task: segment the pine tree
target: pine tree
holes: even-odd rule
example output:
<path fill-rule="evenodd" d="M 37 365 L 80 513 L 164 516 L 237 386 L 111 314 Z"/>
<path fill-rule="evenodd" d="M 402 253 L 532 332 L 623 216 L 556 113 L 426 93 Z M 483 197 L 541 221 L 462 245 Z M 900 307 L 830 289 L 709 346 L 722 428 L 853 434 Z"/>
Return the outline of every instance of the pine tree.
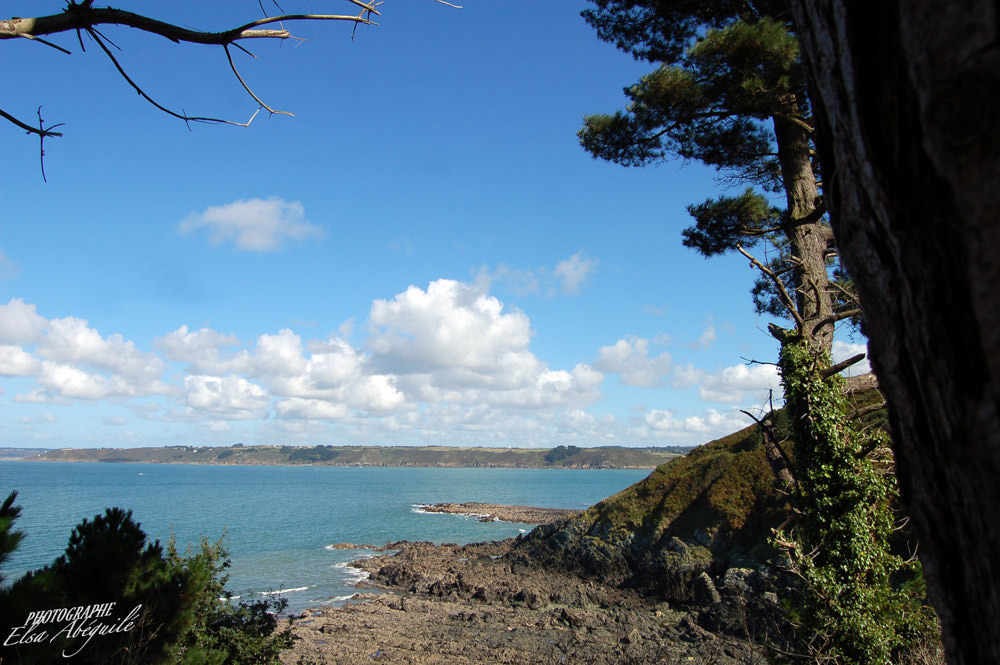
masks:
<path fill-rule="evenodd" d="M 0 567 L 16 549 L 24 536 L 23 532 L 14 530 L 13 525 L 20 515 L 21 507 L 13 504 L 17 496 L 17 491 L 12 491 L 0 506 Z M 0 583 L 4 582 L 3 577 L 0 573 Z"/>
<path fill-rule="evenodd" d="M 683 232 L 684 244 L 708 256 L 739 250 L 763 273 L 753 290 L 757 311 L 790 316 L 800 322 L 814 350 L 830 352 L 835 322 L 857 316 L 849 284 L 832 264 L 836 259 L 832 233 L 826 218 L 813 142 L 814 128 L 797 39 L 792 30 L 786 2 L 741 3 L 718 0 L 704 2 L 640 0 L 594 0 L 595 8 L 584 12 L 584 17 L 597 30 L 599 37 L 658 68 L 624 91 L 630 101 L 625 111 L 588 116 L 579 135 L 581 143 L 594 156 L 628 166 L 640 166 L 673 157 L 696 160 L 719 169 L 733 180 L 749 185 L 739 196 L 726 195 L 688 208 L 696 223 Z M 772 205 L 771 196 L 784 191 L 785 208 Z M 762 244 L 767 255 L 757 259 L 748 250 Z"/>

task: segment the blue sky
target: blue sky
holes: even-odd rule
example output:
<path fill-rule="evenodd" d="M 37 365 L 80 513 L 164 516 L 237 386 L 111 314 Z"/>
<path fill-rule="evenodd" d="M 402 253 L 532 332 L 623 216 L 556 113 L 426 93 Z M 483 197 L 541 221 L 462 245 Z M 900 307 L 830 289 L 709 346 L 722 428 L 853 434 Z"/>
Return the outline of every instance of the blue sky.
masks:
<path fill-rule="evenodd" d="M 388 0 L 377 25 L 352 30 L 344 23 L 289 23 L 299 42 L 247 44 L 258 59 L 235 53 L 242 76 L 264 101 L 296 117 L 258 115 L 249 128 L 183 124 L 139 99 L 92 42 L 83 54 L 74 34 L 53 37 L 71 56 L 26 40 L 0 45 L 17 83 L 1 104 L 21 119 L 64 123 L 62 138 L 45 141 L 46 184 L 40 176 L 38 140 L 6 124 L 0 189 L 0 446 L 80 447 L 250 443 L 523 445 L 664 445 L 701 443 L 748 423 L 738 409 L 760 407 L 777 381 L 772 365 L 746 365 L 744 359 L 773 360 L 777 349 L 749 301 L 752 271 L 741 257 L 702 258 L 680 244 L 680 231 L 690 223 L 684 206 L 723 192 L 717 173 L 692 163 L 628 169 L 594 160 L 577 145 L 582 116 L 623 107 L 622 88 L 649 70 L 597 38 L 579 15 L 582 2 L 475 1 L 455 10 L 430 0 Z M 101 30 L 122 49 L 115 54 L 131 76 L 165 107 L 244 122 L 257 107 L 232 76 L 221 49 L 181 45 L 125 28 Z M 126 2 L 121 7 L 199 29 L 225 29 L 261 15 L 257 1 L 222 2 Z M 286 0 L 286 12 L 347 13 L 348 2 Z M 7 2 L 2 11 L 11 16 L 58 12 L 63 2 Z M 834 351 L 843 356 L 859 346 L 846 337 Z"/>

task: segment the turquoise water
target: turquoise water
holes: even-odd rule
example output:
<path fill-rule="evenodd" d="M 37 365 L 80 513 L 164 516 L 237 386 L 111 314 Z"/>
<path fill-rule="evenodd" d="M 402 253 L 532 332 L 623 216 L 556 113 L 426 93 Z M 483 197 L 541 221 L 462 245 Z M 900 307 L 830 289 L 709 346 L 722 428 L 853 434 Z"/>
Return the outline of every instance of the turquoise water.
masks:
<path fill-rule="evenodd" d="M 282 467 L 186 465 L 19 462 L 0 462 L 0 500 L 15 488 L 23 513 L 16 526 L 28 535 L 1 571 L 8 581 L 51 562 L 64 551 L 72 527 L 114 505 L 129 509 L 147 534 L 164 542 L 174 534 L 181 549 L 205 536 L 215 540 L 225 531 L 232 560 L 228 589 L 244 597 L 253 593 L 281 591 L 292 612 L 321 604 L 336 603 L 356 592 L 357 573 L 345 565 L 365 551 L 327 549 L 327 545 L 344 542 L 379 545 L 399 539 L 462 543 L 506 538 L 532 528 L 525 524 L 485 523 L 462 516 L 419 512 L 417 504 L 470 501 L 566 508 L 585 508 L 648 475 L 645 470 L 361 468 L 286 466 Z"/>

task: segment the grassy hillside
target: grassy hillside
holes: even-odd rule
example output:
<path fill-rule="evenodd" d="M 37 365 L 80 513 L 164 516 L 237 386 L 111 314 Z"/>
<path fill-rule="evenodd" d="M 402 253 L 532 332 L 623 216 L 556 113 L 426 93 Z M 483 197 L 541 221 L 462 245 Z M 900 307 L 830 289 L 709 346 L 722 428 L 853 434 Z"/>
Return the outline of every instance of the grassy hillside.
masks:
<path fill-rule="evenodd" d="M 560 446 L 550 449 L 426 446 L 419 447 L 393 446 L 245 446 L 238 444 L 230 447 L 179 446 L 122 449 L 114 448 L 53 450 L 35 459 L 47 461 L 128 462 L 218 464 L 279 465 L 291 464 L 342 466 L 550 468 L 652 468 L 680 455 L 685 448 L 635 448 L 613 447 L 580 448 L 573 446 Z"/>

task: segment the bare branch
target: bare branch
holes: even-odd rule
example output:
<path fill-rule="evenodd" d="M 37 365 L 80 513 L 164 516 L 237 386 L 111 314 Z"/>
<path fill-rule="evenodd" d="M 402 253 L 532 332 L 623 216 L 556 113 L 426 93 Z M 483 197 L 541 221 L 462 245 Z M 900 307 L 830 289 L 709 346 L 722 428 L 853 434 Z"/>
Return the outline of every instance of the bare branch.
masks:
<path fill-rule="evenodd" d="M 742 254 L 759 270 L 772 281 L 775 286 L 781 300 L 792 317 L 795 321 L 799 330 L 803 330 L 804 322 L 796 307 L 794 302 L 788 292 L 780 278 L 771 270 L 738 244 L 736 248 Z"/>
<path fill-rule="evenodd" d="M 0 39 L 16 38 L 54 34 L 72 30 L 84 30 L 100 25 L 122 25 L 162 36 L 172 41 L 214 45 L 225 45 L 239 39 L 264 38 L 286 39 L 292 36 L 287 30 L 254 30 L 261 26 L 288 21 L 345 21 L 357 24 L 374 25 L 373 21 L 364 15 L 369 14 L 379 15 L 376 3 L 357 0 L 346 0 L 361 7 L 362 11 L 356 15 L 292 14 L 263 18 L 222 32 L 212 32 L 192 30 L 135 13 L 113 8 L 94 8 L 73 4 L 60 14 L 33 18 L 16 18 L 0 21 Z"/>
<path fill-rule="evenodd" d="M 776 478 L 781 483 L 783 491 L 793 491 L 797 485 L 796 480 L 791 470 L 790 461 L 784 451 L 778 444 L 772 425 L 769 421 L 769 416 L 762 420 L 745 410 L 740 411 L 755 421 L 760 429 L 765 447 L 766 457 Z"/>
<path fill-rule="evenodd" d="M 263 108 L 272 114 L 276 114 L 294 116 L 291 112 L 273 109 L 262 101 L 249 87 L 245 82 L 239 73 L 233 61 L 228 45 L 223 45 L 227 59 L 234 74 L 248 94 Z"/>
<path fill-rule="evenodd" d="M 21 121 L 15 117 L 0 109 L 0 116 L 29 133 L 38 135 L 42 137 L 61 137 L 63 133 L 50 131 L 50 129 L 44 129 L 40 127 L 36 128 Z"/>
<path fill-rule="evenodd" d="M 207 117 L 189 116 L 185 113 L 178 113 L 163 106 L 150 97 L 137 83 L 131 79 L 106 45 L 91 27 L 84 28 L 101 48 L 112 62 L 120 74 L 136 92 L 156 108 L 169 115 L 188 122 L 197 122 L 219 124 L 225 124 L 248 127 L 253 117 L 245 123 L 241 123 L 217 118 Z"/>

